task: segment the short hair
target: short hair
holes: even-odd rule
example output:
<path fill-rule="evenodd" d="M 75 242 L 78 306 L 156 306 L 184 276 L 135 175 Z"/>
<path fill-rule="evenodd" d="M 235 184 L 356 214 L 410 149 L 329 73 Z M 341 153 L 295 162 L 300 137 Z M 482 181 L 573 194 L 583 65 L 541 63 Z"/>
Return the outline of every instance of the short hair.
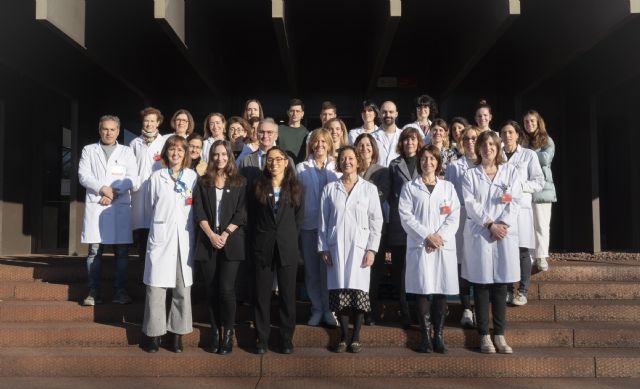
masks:
<path fill-rule="evenodd" d="M 442 157 L 440 149 L 434 145 L 426 145 L 419 149 L 417 156 L 418 161 L 416 165 L 417 171 L 422 176 L 423 172 L 420 160 L 423 158 L 424 154 L 428 152 L 432 154 L 437 160 L 437 165 L 435 173 L 436 176 L 440 176 L 442 172 Z"/>
<path fill-rule="evenodd" d="M 496 157 L 495 161 L 496 165 L 502 165 L 505 161 L 503 160 L 502 153 L 501 141 L 499 137 L 496 132 L 492 131 L 483 131 L 478 137 L 476 141 L 475 147 L 476 159 L 475 164 L 479 166 L 482 162 L 482 157 L 480 151 L 480 147 L 486 143 L 487 143 L 490 138 L 496 145 Z"/>
<path fill-rule="evenodd" d="M 358 175 L 364 171 L 364 162 L 362 157 L 356 149 L 356 148 L 351 145 L 347 145 L 342 147 L 338 151 L 338 156 L 335 170 L 338 172 L 343 173 L 341 166 L 341 161 L 342 157 L 345 152 L 350 150 L 355 154 L 358 165 L 357 170 Z"/>
<path fill-rule="evenodd" d="M 421 135 L 420 134 L 419 130 L 413 127 L 408 127 L 401 132 L 397 145 L 396 152 L 403 157 L 405 157 L 404 150 L 402 143 L 409 137 L 414 137 L 417 139 L 418 143 L 417 149 L 419 150 L 423 147 L 424 143 Z"/>
<path fill-rule="evenodd" d="M 438 113 L 438 106 L 434 98 L 426 94 L 424 94 L 417 97 L 414 101 L 414 107 L 417 108 L 423 106 L 428 106 L 430 110 L 429 117 L 430 118 L 436 117 Z"/>
<path fill-rule="evenodd" d="M 450 134 L 449 128 L 446 121 L 444 119 L 438 118 L 432 122 L 429 131 L 432 131 L 433 128 L 437 126 L 443 128 L 445 131 L 445 135 L 443 138 L 443 147 L 445 148 L 449 148 L 450 143 L 449 142 L 449 132 Z"/>
<path fill-rule="evenodd" d="M 156 108 L 152 107 L 147 107 L 140 111 L 141 119 L 145 119 L 143 118 L 148 115 L 155 114 L 157 118 L 158 124 L 159 125 L 163 123 L 164 118 L 160 110 Z"/>
<path fill-rule="evenodd" d="M 108 121 L 113 121 L 115 122 L 118 129 L 120 129 L 120 120 L 118 116 L 112 115 L 107 114 L 100 117 L 98 126 L 98 130 L 100 130 L 103 122 Z"/>
<path fill-rule="evenodd" d="M 276 132 L 278 132 L 278 125 L 274 119 L 270 117 L 265 117 L 264 119 L 260 120 L 258 127 L 259 129 L 263 124 L 268 123 L 266 124 L 271 124 L 273 125 Z"/>
<path fill-rule="evenodd" d="M 337 116 L 337 108 L 335 104 L 333 102 L 329 101 L 325 101 L 321 104 L 321 108 L 320 112 L 330 109 L 334 110 Z"/>
<path fill-rule="evenodd" d="M 264 117 L 264 115 L 262 105 L 259 100 L 255 99 L 250 99 L 245 102 L 243 113 L 243 117 L 246 121 L 250 119 L 247 114 L 247 109 L 249 104 L 253 102 L 257 103 L 259 110 L 259 117 L 258 117 L 261 121 Z"/>
<path fill-rule="evenodd" d="M 244 139 L 245 143 L 248 138 L 250 139 L 250 135 L 252 131 L 251 125 L 250 125 L 248 121 L 241 117 L 237 116 L 233 116 L 228 119 L 226 126 L 227 137 L 230 141 L 230 132 L 229 130 L 231 125 L 236 123 L 240 124 L 245 131 L 246 135 Z"/>
<path fill-rule="evenodd" d="M 328 152 L 328 157 L 333 158 L 335 151 L 333 141 L 331 135 L 329 131 L 323 128 L 317 128 L 311 132 L 308 136 L 309 140 L 307 144 L 307 149 L 306 158 L 313 154 L 313 148 L 314 144 L 318 138 L 323 138 L 327 144 Z"/>
<path fill-rule="evenodd" d="M 547 145 L 549 138 L 544 119 L 542 117 L 536 110 L 530 109 L 525 114 L 523 117 L 523 121 L 527 115 L 531 115 L 535 117 L 537 121 L 538 128 L 536 132 L 532 134 L 526 133 L 526 145 L 531 148 L 535 150 L 539 149 Z"/>
<path fill-rule="evenodd" d="M 340 147 L 341 146 L 348 144 L 348 131 L 344 121 L 336 117 L 328 120 L 323 126 L 323 128 L 329 131 L 330 131 L 330 127 L 331 123 L 338 122 L 343 132 L 342 138 Z M 335 144 L 334 147 L 336 146 Z"/>
<path fill-rule="evenodd" d="M 289 101 L 288 108 L 289 109 L 294 106 L 301 106 L 302 112 L 305 109 L 304 104 L 301 99 L 295 98 L 294 98 Z"/>
<path fill-rule="evenodd" d="M 204 132 L 203 133 L 205 138 L 208 138 L 212 136 L 209 129 L 209 124 L 208 126 L 209 121 L 213 116 L 217 116 L 221 119 L 223 126 L 223 131 L 227 132 L 226 131 L 226 121 L 225 116 L 221 113 L 217 112 L 213 112 L 211 113 L 210 113 L 205 117 L 204 122 L 203 128 Z"/>
<path fill-rule="evenodd" d="M 189 121 L 187 131 L 187 135 L 190 135 L 193 131 L 195 126 L 194 122 L 193 117 L 189 111 L 185 109 L 179 109 L 172 116 L 170 125 L 175 131 L 175 121 L 178 115 L 182 114 L 186 115 Z"/>
<path fill-rule="evenodd" d="M 500 135 L 501 133 L 503 128 L 507 126 L 512 126 L 517 134 L 518 136 L 517 144 L 522 145 L 520 144 L 526 143 L 526 136 L 521 126 L 516 121 L 512 120 L 507 120 L 501 125 L 500 130 Z"/>
<path fill-rule="evenodd" d="M 187 138 L 187 143 L 194 139 L 196 140 L 200 140 L 202 143 L 203 141 L 203 136 L 196 132 L 192 132 Z"/>
<path fill-rule="evenodd" d="M 368 139 L 372 147 L 372 158 L 371 163 L 377 163 L 379 158 L 379 151 L 377 146 L 377 142 L 373 136 L 369 133 L 361 133 L 356 139 L 354 143 L 354 145 L 357 149 L 358 144 L 364 139 Z"/>
<path fill-rule="evenodd" d="M 179 146 L 183 148 L 185 152 L 184 158 L 181 167 L 182 169 L 187 168 L 191 165 L 191 160 L 190 156 L 188 152 L 188 144 L 186 139 L 180 136 L 176 135 L 171 135 L 165 142 L 161 152 L 162 159 L 163 163 L 166 167 L 170 167 L 170 162 L 167 154 L 170 147 Z"/>

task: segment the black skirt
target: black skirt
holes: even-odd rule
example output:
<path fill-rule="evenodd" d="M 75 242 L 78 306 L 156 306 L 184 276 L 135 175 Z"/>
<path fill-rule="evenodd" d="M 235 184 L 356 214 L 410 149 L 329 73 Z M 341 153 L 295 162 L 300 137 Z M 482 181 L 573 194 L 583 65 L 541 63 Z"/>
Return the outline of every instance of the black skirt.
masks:
<path fill-rule="evenodd" d="M 329 303 L 331 311 L 338 312 L 346 308 L 350 308 L 370 313 L 371 309 L 369 295 L 370 293 L 355 289 L 334 289 L 329 291 Z"/>

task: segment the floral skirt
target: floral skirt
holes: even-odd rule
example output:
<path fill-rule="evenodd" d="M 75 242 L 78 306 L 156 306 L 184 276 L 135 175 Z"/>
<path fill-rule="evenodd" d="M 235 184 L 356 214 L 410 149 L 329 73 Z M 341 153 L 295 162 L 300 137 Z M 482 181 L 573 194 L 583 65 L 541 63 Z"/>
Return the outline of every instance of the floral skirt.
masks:
<path fill-rule="evenodd" d="M 338 312 L 346 308 L 350 308 L 366 312 L 371 312 L 369 294 L 370 293 L 355 289 L 334 289 L 329 291 L 329 304 L 331 311 Z"/>

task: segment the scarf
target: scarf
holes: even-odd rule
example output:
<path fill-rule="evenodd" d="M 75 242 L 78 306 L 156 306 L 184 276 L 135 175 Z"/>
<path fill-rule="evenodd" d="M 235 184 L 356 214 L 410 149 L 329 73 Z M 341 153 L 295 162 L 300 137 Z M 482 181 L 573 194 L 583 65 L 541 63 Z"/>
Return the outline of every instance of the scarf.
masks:
<path fill-rule="evenodd" d="M 143 139 L 146 145 L 148 145 L 152 143 L 154 141 L 158 134 L 158 130 L 156 129 L 155 131 L 151 132 L 149 132 L 144 129 L 142 129 L 142 133 Z"/>

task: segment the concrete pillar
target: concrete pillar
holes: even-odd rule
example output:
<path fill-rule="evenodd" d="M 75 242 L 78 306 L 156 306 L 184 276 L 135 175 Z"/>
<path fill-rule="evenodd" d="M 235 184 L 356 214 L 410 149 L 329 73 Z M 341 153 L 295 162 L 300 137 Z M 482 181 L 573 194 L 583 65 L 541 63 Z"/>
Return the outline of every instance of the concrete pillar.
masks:
<path fill-rule="evenodd" d="M 185 4 L 184 0 L 154 0 L 154 15 L 155 19 L 163 19 L 173 31 L 178 39 L 186 46 L 185 33 Z"/>
<path fill-rule="evenodd" d="M 83 48 L 85 48 L 85 0 L 36 0 L 36 20 L 38 20 L 46 22 Z"/>
<path fill-rule="evenodd" d="M 77 174 L 72 174 L 70 178 L 70 192 L 69 215 L 68 255 L 85 255 L 87 251 L 87 246 L 80 243 L 85 202 L 78 198 L 78 178 Z M 80 130 L 79 125 L 79 104 L 77 100 L 72 100 L 70 107 L 71 147 L 71 168 L 73 172 L 77 172 L 79 157 L 81 150 L 78 139 L 78 134 Z"/>
<path fill-rule="evenodd" d="M 5 105 L 3 100 L 0 100 L 0 254 L 4 253 L 4 241 L 5 241 L 3 225 L 4 215 L 4 159 L 6 154 L 5 151 Z"/>

